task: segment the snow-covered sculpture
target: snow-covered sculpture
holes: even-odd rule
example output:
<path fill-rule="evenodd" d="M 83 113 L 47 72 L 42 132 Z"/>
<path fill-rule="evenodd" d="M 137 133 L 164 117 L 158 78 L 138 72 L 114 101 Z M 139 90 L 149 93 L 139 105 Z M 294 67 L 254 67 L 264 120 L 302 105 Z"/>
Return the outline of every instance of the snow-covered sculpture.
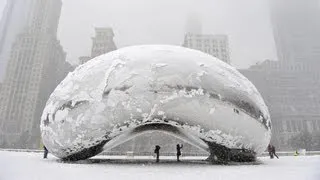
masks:
<path fill-rule="evenodd" d="M 198 51 L 176 46 L 154 45 L 144 45 L 124 48 L 98 57 L 78 67 L 63 80 L 51 95 L 44 110 L 41 120 L 41 130 L 43 142 L 52 154 L 65 160 L 77 160 L 84 159 L 94 156 L 103 151 L 116 146 L 142 133 L 149 131 L 165 131 L 211 153 L 209 160 L 253 161 L 256 155 L 262 153 L 270 141 L 271 133 L 271 124 L 269 112 L 263 100 L 254 85 L 234 68 L 223 62 L 207 54 Z"/>

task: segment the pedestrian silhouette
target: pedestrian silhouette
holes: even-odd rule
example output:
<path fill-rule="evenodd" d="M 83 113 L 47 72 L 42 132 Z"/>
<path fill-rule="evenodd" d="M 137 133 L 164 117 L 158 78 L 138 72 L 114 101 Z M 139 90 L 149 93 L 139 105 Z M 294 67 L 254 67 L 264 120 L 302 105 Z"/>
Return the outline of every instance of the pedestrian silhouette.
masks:
<path fill-rule="evenodd" d="M 272 147 L 272 154 L 276 157 L 277 157 L 278 160 L 279 158 L 276 153 L 275 147 L 272 145 L 271 149 Z"/>
<path fill-rule="evenodd" d="M 46 159 L 47 159 L 48 151 L 46 147 L 47 146 L 43 146 L 44 150 L 44 154 L 43 158 Z"/>
<path fill-rule="evenodd" d="M 270 143 L 267 148 L 270 158 L 271 159 L 273 159 L 272 146 Z"/>
<path fill-rule="evenodd" d="M 276 156 L 278 160 L 279 158 L 276 153 L 275 147 L 273 145 L 269 144 L 267 149 L 269 153 L 270 158 L 273 159 L 275 155 L 275 158 Z"/>
<path fill-rule="evenodd" d="M 179 156 L 180 158 L 181 155 L 181 149 L 183 148 L 183 144 L 181 144 L 181 147 L 178 143 L 176 146 L 177 154 L 177 161 L 180 162 Z"/>
<path fill-rule="evenodd" d="M 154 153 L 156 153 L 156 162 L 159 162 L 159 158 L 160 148 L 162 148 L 158 145 L 156 145 L 155 148 Z"/>

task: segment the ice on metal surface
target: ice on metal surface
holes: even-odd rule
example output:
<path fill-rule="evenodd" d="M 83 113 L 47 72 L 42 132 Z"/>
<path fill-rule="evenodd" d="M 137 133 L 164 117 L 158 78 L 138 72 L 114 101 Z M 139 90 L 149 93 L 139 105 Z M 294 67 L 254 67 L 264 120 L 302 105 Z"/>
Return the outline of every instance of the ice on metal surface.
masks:
<path fill-rule="evenodd" d="M 271 123 L 268 109 L 254 85 L 234 68 L 215 58 L 202 52 L 181 47 L 161 45 L 144 45 L 124 48 L 98 57 L 78 67 L 61 82 L 49 98 L 41 119 L 41 131 L 44 144 L 57 157 L 64 158 L 102 144 L 104 149 L 111 148 L 111 144 L 118 144 L 131 138 L 137 128 L 151 123 L 166 124 L 177 128 L 181 134 L 175 134 L 202 148 L 208 150 L 209 146 L 202 145 L 208 142 L 213 142 L 231 149 L 248 149 L 258 154 L 264 151 L 271 138 Z M 118 138 L 118 142 L 113 142 Z"/>

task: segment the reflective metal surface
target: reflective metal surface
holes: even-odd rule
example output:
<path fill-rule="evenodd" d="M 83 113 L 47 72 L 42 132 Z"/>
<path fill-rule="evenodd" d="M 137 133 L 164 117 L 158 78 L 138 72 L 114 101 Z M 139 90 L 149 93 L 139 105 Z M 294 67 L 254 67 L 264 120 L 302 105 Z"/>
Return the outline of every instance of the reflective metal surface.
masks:
<path fill-rule="evenodd" d="M 270 141 L 271 133 L 271 124 L 269 112 L 261 96 L 253 85 L 234 68 L 211 56 L 198 51 L 174 46 L 150 45 L 152 46 L 137 46 L 125 48 L 100 56 L 80 66 L 66 77 L 55 90 L 50 97 L 44 110 L 41 121 L 42 140 L 51 153 L 60 158 L 74 160 L 83 159 L 93 156 L 106 149 L 111 148 L 147 131 L 161 130 L 170 133 L 212 153 L 217 153 L 214 147 L 245 150 L 251 152 L 254 156 L 263 152 Z"/>

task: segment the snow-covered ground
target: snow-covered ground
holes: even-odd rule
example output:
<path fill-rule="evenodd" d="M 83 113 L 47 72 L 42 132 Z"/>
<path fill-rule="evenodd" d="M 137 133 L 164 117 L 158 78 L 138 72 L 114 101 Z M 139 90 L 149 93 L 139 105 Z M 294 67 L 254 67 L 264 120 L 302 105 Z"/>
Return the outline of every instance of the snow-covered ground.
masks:
<path fill-rule="evenodd" d="M 259 158 L 259 163 L 254 164 L 228 165 L 212 165 L 207 163 L 200 158 L 182 157 L 182 163 L 176 163 L 174 157 L 167 157 L 158 164 L 154 163 L 153 157 L 134 157 L 134 159 L 129 159 L 126 157 L 116 157 L 98 156 L 92 159 L 81 161 L 74 163 L 63 163 L 56 158 L 49 155 L 49 159 L 42 159 L 42 153 L 10 152 L 0 151 L 0 180 L 86 180 L 108 180 L 135 179 L 139 180 L 168 179 L 180 180 L 193 179 L 198 180 L 202 179 L 223 180 L 316 180 L 320 180 L 320 156 L 281 157 L 278 159 Z"/>

